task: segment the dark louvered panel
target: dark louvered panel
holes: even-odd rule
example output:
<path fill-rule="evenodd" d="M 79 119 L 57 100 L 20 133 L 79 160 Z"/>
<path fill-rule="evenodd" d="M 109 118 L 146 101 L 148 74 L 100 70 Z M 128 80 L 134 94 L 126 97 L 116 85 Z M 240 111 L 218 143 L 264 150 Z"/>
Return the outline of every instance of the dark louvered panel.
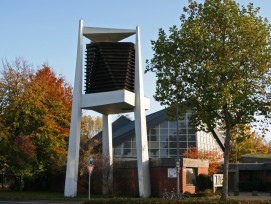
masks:
<path fill-rule="evenodd" d="M 86 64 L 85 93 L 94 93 L 112 91 L 125 89 L 134 92 L 134 82 L 135 60 L 135 51 L 133 43 L 121 42 L 100 42 L 96 43 L 87 44 L 86 57 Z"/>

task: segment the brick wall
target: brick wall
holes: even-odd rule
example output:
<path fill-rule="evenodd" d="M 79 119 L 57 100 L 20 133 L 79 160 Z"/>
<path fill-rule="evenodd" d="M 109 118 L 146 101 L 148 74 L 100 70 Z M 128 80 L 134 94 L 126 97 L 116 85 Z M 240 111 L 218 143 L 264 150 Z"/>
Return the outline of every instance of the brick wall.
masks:
<path fill-rule="evenodd" d="M 150 160 L 150 170 L 151 192 L 152 197 L 160 197 L 165 190 L 170 191 L 174 188 L 176 191 L 176 178 L 168 178 L 168 168 L 175 168 L 175 160 L 172 158 L 164 158 L 162 159 L 154 159 Z M 125 195 L 138 196 L 139 194 L 138 186 L 137 165 L 136 161 L 121 162 L 114 166 L 114 193 L 121 195 Z M 192 167 L 198 169 L 198 174 L 208 174 L 208 162 L 200 160 L 200 161 L 188 159 L 185 158 L 181 163 L 180 178 L 180 189 L 182 194 L 187 191 L 191 193 L 196 193 L 196 186 L 191 185 L 189 186 L 186 185 L 186 167 Z M 94 172 L 92 177 L 96 177 L 94 183 L 98 184 L 101 179 L 101 174 L 98 175 L 98 172 Z M 101 192 L 101 189 L 97 190 L 95 186 L 92 186 L 93 190 L 95 193 L 99 191 Z M 96 186 L 100 188 L 100 185 Z"/>

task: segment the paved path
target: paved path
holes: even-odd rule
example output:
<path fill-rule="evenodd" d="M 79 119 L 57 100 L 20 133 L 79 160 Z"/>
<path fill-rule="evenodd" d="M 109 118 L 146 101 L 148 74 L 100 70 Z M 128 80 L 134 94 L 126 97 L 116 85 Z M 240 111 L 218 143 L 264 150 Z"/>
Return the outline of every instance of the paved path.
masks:
<path fill-rule="evenodd" d="M 252 196 L 252 193 L 250 192 L 240 192 L 239 196 L 233 196 L 233 193 L 229 195 L 232 195 L 228 197 L 231 199 L 238 200 L 270 200 L 271 202 L 271 197 L 270 193 L 259 192 L 258 195 L 259 196 Z"/>

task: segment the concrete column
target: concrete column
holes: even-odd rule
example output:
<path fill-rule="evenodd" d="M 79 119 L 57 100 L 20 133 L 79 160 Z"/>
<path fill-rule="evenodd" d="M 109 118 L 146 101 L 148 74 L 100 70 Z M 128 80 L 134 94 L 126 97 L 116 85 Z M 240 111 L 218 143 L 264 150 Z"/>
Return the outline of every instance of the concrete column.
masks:
<path fill-rule="evenodd" d="M 81 109 L 82 85 L 82 79 L 83 45 L 83 37 L 82 33 L 83 29 L 83 22 L 84 21 L 80 20 L 79 27 L 78 41 L 77 54 L 76 68 L 75 75 L 73 95 L 72 112 L 70 131 L 69 142 L 66 175 L 65 185 L 64 196 L 69 197 L 75 197 L 77 194 L 77 185 L 78 173 L 79 155 L 80 139 L 81 117 L 82 110 Z"/>
<path fill-rule="evenodd" d="M 140 31 L 138 26 L 136 29 L 136 45 L 135 68 L 135 108 L 134 112 L 135 118 L 135 123 L 136 143 L 137 153 L 138 175 L 139 191 L 140 197 L 149 197 L 151 193 L 150 186 L 149 165 L 148 146 L 147 135 L 146 120 L 144 102 L 144 93 L 143 84 L 142 65 L 141 53 L 140 36 Z"/>
<path fill-rule="evenodd" d="M 113 157 L 112 138 L 112 126 L 111 115 L 103 115 L 103 123 L 102 140 L 102 144 L 103 164 L 103 194 L 105 195 L 109 193 L 112 189 L 113 181 Z"/>

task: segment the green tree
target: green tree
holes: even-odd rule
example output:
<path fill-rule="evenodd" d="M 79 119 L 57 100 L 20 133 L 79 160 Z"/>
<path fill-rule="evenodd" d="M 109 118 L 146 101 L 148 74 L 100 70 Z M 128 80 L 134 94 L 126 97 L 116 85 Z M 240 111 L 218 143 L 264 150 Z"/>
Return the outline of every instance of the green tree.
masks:
<path fill-rule="evenodd" d="M 194 123 L 196 127 L 206 130 L 210 130 L 217 126 L 222 127 L 225 131 L 224 176 L 224 180 L 223 191 L 221 199 L 227 199 L 228 193 L 228 169 L 231 132 L 234 127 L 239 124 L 247 124 L 256 120 L 255 114 L 263 115 L 267 121 L 270 114 L 270 94 L 267 90 L 271 83 L 271 49 L 270 26 L 267 20 L 258 16 L 259 8 L 254 8 L 252 4 L 242 7 L 233 0 L 207 0 L 203 3 L 199 3 L 189 0 L 189 6 L 183 9 L 184 13 L 180 16 L 181 23 L 181 27 L 174 26 L 169 29 L 169 35 L 162 29 L 159 30 L 159 35 L 157 40 L 152 42 L 154 54 L 153 58 L 148 63 L 146 71 L 155 72 L 157 78 L 155 99 L 165 106 L 173 106 L 178 102 L 191 107 L 192 111 L 191 119 Z"/>

